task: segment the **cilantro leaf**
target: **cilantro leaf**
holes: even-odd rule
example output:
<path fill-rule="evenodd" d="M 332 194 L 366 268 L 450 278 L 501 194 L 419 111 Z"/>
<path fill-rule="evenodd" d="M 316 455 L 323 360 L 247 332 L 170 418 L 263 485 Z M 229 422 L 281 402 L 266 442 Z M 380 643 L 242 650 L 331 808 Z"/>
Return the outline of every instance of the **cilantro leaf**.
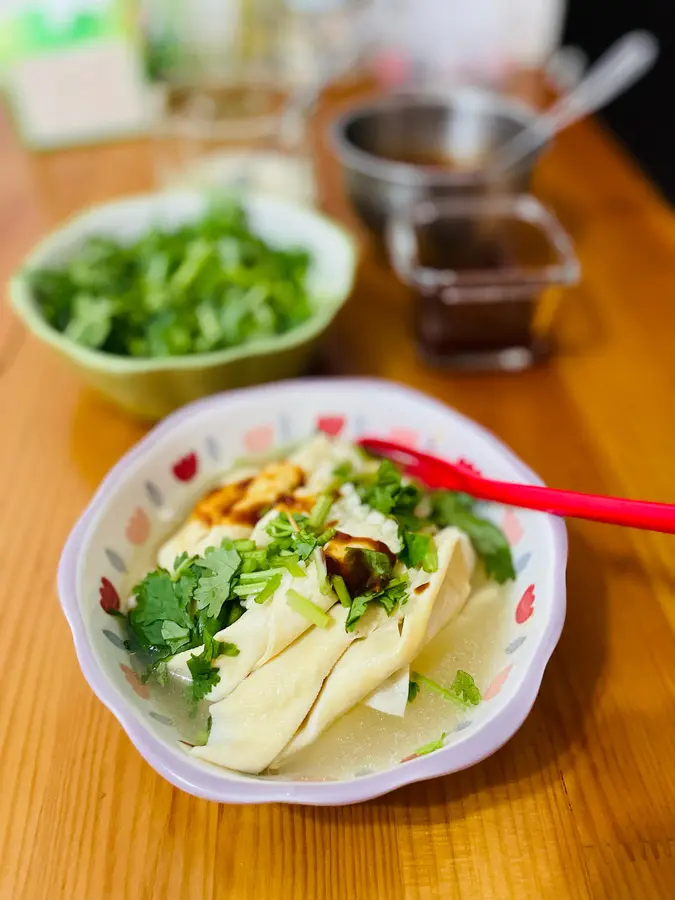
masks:
<path fill-rule="evenodd" d="M 413 679 L 409 680 L 408 694 L 408 698 L 407 702 L 409 703 L 413 702 L 420 690 L 419 683 Z"/>
<path fill-rule="evenodd" d="M 210 548 L 206 550 L 204 558 L 196 560 L 196 565 L 210 574 L 202 574 L 194 594 L 198 609 L 205 612 L 206 616 L 213 618 L 218 616 L 225 602 L 229 599 L 232 587 L 233 578 L 238 571 L 241 563 L 241 557 L 231 542 L 225 539 L 219 549 Z"/>
<path fill-rule="evenodd" d="M 458 670 L 450 687 L 450 691 L 465 705 L 479 705 L 482 699 L 481 694 L 472 676 L 468 673 L 462 670 Z"/>
<path fill-rule="evenodd" d="M 421 568 L 429 551 L 430 545 L 433 539 L 430 535 L 412 532 L 413 531 L 404 531 L 402 536 L 403 542 L 403 547 L 399 557 L 404 564 L 410 568 Z"/>
<path fill-rule="evenodd" d="M 378 602 L 386 609 L 387 615 L 391 615 L 399 604 L 404 604 L 408 598 L 407 590 L 408 584 L 407 579 L 402 577 L 391 580 L 385 589 L 378 591 L 370 591 L 353 598 L 345 626 L 346 631 L 352 631 L 360 619 L 365 613 L 369 603 Z"/>
<path fill-rule="evenodd" d="M 165 620 L 162 624 L 161 632 L 163 640 L 170 649 L 170 654 L 175 654 L 179 652 L 189 644 L 190 638 L 190 629 L 175 622 L 170 620 Z"/>
<path fill-rule="evenodd" d="M 448 733 L 443 732 L 440 738 L 434 741 L 428 743 L 419 748 L 414 752 L 413 756 L 422 756 L 443 748 L 445 739 Z"/>
<path fill-rule="evenodd" d="M 411 676 L 416 683 L 437 693 L 445 699 L 465 707 L 479 705 L 482 698 L 479 690 L 472 676 L 464 671 L 458 670 L 449 689 L 430 678 L 414 671 Z"/>
<path fill-rule="evenodd" d="M 136 604 L 129 612 L 128 625 L 138 643 L 143 650 L 158 652 L 165 655 L 171 653 L 171 646 L 163 632 L 166 621 L 173 623 L 177 628 L 190 629 L 191 622 L 184 596 L 177 594 L 172 578 L 166 570 L 160 569 L 148 574 L 134 589 Z M 178 634 L 174 630 L 172 640 Z"/>
<path fill-rule="evenodd" d="M 392 462 L 386 459 L 381 462 L 374 479 L 363 479 L 357 489 L 362 502 L 384 514 L 396 518 L 400 526 L 411 529 L 415 529 L 419 522 L 418 518 L 414 515 L 414 511 L 422 497 L 422 491 L 413 483 L 403 484 L 401 473 Z"/>
<path fill-rule="evenodd" d="M 380 551 L 376 551 L 363 548 L 358 548 L 373 576 L 378 579 L 383 579 L 387 580 L 391 578 L 392 568 L 392 563 L 387 554 Z"/>
<path fill-rule="evenodd" d="M 357 623 L 365 613 L 369 602 L 374 598 L 367 594 L 352 598 L 350 609 L 345 624 L 345 630 L 349 632 L 353 630 Z"/>
<path fill-rule="evenodd" d="M 200 654 L 192 654 L 187 662 L 192 678 L 192 683 L 189 690 L 191 699 L 198 702 L 203 699 L 220 680 L 220 673 L 217 667 L 212 666 L 212 661 L 222 655 L 235 656 L 239 654 L 239 650 L 235 644 L 217 641 L 209 632 L 204 631 L 204 648 Z"/>
<path fill-rule="evenodd" d="M 309 518 L 301 514 L 293 514 L 292 522 L 288 514 L 283 513 L 269 522 L 266 527 L 266 531 L 273 539 L 268 548 L 271 555 L 284 551 L 288 551 L 294 554 L 299 560 L 305 561 L 319 544 L 319 539 L 324 539 L 325 531 L 318 536 L 309 528 Z"/>
<path fill-rule="evenodd" d="M 192 655 L 187 662 L 188 668 L 192 677 L 192 682 L 189 688 L 189 694 L 192 700 L 198 702 L 206 697 L 213 687 L 219 683 L 220 679 L 220 673 L 217 667 L 212 667 L 210 659 L 206 659 L 203 653 L 198 655 Z"/>
<path fill-rule="evenodd" d="M 493 523 L 476 515 L 471 509 L 473 501 L 465 495 L 442 491 L 432 495 L 432 521 L 440 527 L 455 526 L 467 534 L 477 554 L 483 561 L 487 574 L 500 584 L 515 578 L 515 571 L 510 547 L 504 533 Z"/>
<path fill-rule="evenodd" d="M 377 510 L 385 515 L 390 515 L 396 504 L 396 500 L 401 489 L 401 473 L 389 460 L 385 459 L 380 464 L 373 483 L 369 485 L 362 487 L 360 493 L 362 501 L 372 508 Z"/>

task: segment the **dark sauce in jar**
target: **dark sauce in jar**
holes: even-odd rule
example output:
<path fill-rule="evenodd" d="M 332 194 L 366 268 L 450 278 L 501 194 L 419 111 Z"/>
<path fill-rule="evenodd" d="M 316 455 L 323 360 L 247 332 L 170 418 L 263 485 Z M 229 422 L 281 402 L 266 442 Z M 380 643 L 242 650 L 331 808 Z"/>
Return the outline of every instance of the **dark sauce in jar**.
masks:
<path fill-rule="evenodd" d="M 438 220 L 419 229 L 418 234 L 419 266 L 440 272 L 454 272 L 459 277 L 455 285 L 449 278 L 444 285 L 419 283 L 415 307 L 415 334 L 419 353 L 430 363 L 468 368 L 523 368 L 546 352 L 545 342 L 535 333 L 534 320 L 542 285 L 518 281 L 517 272 L 521 270 L 523 234 L 518 235 L 496 223 Z"/>

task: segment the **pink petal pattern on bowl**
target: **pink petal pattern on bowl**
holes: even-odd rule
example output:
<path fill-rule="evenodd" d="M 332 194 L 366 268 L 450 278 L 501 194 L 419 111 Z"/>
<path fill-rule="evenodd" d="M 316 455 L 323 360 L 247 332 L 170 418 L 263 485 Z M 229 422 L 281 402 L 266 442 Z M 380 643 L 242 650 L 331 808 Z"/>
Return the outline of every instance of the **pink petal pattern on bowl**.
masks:
<path fill-rule="evenodd" d="M 139 546 L 145 543 L 150 533 L 150 521 L 148 516 L 143 509 L 139 507 L 134 512 L 127 524 L 125 533 L 129 542 L 137 546 Z"/>
<path fill-rule="evenodd" d="M 272 446 L 274 435 L 274 428 L 270 425 L 263 426 L 251 429 L 244 434 L 244 442 L 247 452 L 251 454 L 262 454 L 269 450 Z"/>
<path fill-rule="evenodd" d="M 499 694 L 509 675 L 513 667 L 512 663 L 499 672 L 492 681 L 486 690 L 483 695 L 483 701 L 489 701 L 495 698 Z"/>
<path fill-rule="evenodd" d="M 504 532 L 511 547 L 515 547 L 519 543 L 523 536 L 523 528 L 521 522 L 512 509 L 508 509 L 505 513 L 501 527 Z"/>

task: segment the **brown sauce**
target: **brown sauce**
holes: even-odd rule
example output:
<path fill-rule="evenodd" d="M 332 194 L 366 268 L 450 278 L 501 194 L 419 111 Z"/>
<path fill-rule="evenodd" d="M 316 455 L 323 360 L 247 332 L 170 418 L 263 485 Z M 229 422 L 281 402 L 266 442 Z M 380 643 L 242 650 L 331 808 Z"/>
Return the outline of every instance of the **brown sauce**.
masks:
<path fill-rule="evenodd" d="M 450 287 L 424 287 L 419 290 L 415 306 L 415 336 L 420 353 L 431 362 L 451 362 L 464 354 L 492 353 L 513 348 L 532 348 L 536 342 L 533 327 L 539 288 L 513 282 L 505 287 L 499 284 L 506 271 L 515 272 L 517 258 L 508 233 L 487 223 L 479 225 L 446 221 L 439 221 L 423 229 L 419 237 L 419 259 L 422 266 L 443 271 L 480 273 L 484 289 L 481 297 Z M 495 272 L 495 280 L 490 284 L 490 272 Z"/>
<path fill-rule="evenodd" d="M 426 582 L 422 584 L 421 584 L 414 588 L 414 592 L 417 596 L 418 595 L 424 592 L 429 586 L 430 582 Z"/>
<path fill-rule="evenodd" d="M 461 172 L 471 171 L 480 168 L 480 161 L 474 160 L 470 166 L 462 163 L 442 150 L 409 150 L 398 152 L 377 153 L 378 157 L 385 160 L 419 167 Z"/>
<path fill-rule="evenodd" d="M 199 520 L 209 527 L 225 523 L 231 521 L 230 516 L 232 509 L 244 496 L 252 480 L 248 478 L 241 481 L 216 488 L 208 492 L 195 506 L 192 513 L 192 517 Z"/>
<path fill-rule="evenodd" d="M 376 576 L 368 565 L 362 550 L 372 550 L 386 555 L 393 567 L 396 561 L 396 557 L 384 542 L 374 539 L 363 537 L 354 537 L 343 532 L 337 532 L 335 536 L 325 545 L 324 550 L 327 570 L 330 575 L 338 575 L 343 578 L 351 595 L 356 596 L 368 590 L 381 590 L 384 585 L 381 579 Z"/>

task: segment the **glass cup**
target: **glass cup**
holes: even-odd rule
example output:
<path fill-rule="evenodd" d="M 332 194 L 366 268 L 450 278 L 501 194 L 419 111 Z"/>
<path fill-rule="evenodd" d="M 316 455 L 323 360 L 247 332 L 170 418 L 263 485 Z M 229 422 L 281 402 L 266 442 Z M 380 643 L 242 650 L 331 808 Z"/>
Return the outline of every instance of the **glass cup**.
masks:
<path fill-rule="evenodd" d="M 153 102 L 151 131 L 154 142 L 156 177 L 160 187 L 245 188 L 280 195 L 299 202 L 311 203 L 314 198 L 314 181 L 303 110 L 294 100 L 293 88 L 280 63 L 278 34 L 283 21 L 278 4 L 267 0 L 218 0 L 214 3 L 178 1 L 173 8 L 173 17 L 163 20 L 163 32 L 155 21 L 155 34 L 163 34 L 162 41 L 155 37 Z"/>
<path fill-rule="evenodd" d="M 554 216 L 531 195 L 486 196 L 428 201 L 395 213 L 387 224 L 387 245 L 390 261 L 399 278 L 415 292 L 414 327 L 416 345 L 421 356 L 432 365 L 477 370 L 523 370 L 549 354 L 554 320 L 564 289 L 578 282 L 580 269 L 569 238 Z"/>

